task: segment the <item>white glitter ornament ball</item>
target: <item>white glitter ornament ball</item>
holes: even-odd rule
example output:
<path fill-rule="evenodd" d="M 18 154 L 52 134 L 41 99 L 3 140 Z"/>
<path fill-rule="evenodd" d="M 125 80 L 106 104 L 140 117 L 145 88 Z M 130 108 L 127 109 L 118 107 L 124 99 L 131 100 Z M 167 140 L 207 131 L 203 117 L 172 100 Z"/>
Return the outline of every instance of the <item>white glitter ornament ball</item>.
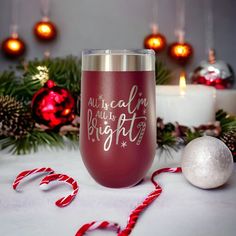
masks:
<path fill-rule="evenodd" d="M 232 154 L 227 146 L 220 140 L 216 138 L 208 136 L 197 138 L 190 142 L 185 148 L 182 155 L 182 170 L 183 174 L 190 183 L 200 188 L 207 189 L 217 188 L 227 182 L 232 173 L 234 167 Z"/>

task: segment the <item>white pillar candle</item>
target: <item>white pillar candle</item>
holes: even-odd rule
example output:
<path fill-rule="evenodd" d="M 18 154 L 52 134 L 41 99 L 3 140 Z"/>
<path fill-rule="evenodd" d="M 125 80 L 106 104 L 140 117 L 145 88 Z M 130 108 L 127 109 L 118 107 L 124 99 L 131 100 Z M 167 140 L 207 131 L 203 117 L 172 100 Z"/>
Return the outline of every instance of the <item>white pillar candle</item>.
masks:
<path fill-rule="evenodd" d="M 177 122 L 180 124 L 188 126 L 197 126 L 211 122 L 215 121 L 215 88 L 201 85 L 188 85 L 184 90 L 177 86 L 168 85 L 170 86 L 161 86 L 156 86 L 156 111 L 157 117 L 161 117 L 165 123 L 170 122 Z"/>
<path fill-rule="evenodd" d="M 222 109 L 232 115 L 236 115 L 236 90 L 231 89 L 233 90 L 217 90 L 216 95 L 216 110 Z"/>

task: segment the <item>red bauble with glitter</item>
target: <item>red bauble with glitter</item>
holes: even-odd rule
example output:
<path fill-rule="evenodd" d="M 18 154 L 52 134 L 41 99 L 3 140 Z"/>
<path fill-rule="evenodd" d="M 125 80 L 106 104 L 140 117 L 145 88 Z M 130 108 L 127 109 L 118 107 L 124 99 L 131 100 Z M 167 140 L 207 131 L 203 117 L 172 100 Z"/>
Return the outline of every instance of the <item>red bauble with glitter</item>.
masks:
<path fill-rule="evenodd" d="M 234 73 L 231 67 L 223 61 L 217 61 L 213 64 L 212 64 L 207 61 L 202 61 L 199 66 L 195 69 L 192 75 L 192 82 L 195 84 L 201 84 L 215 87 L 217 89 L 231 89 L 234 83 Z"/>
<path fill-rule="evenodd" d="M 62 125 L 69 124 L 74 118 L 74 112 L 75 102 L 69 91 L 67 89 L 56 86 L 56 85 L 52 80 L 48 80 L 45 84 L 44 87 L 34 94 L 32 101 L 32 115 L 36 122 L 44 125 L 52 129 L 61 127 Z"/>
<path fill-rule="evenodd" d="M 232 88 L 232 87 L 234 83 L 234 72 L 231 67 L 226 63 L 224 61 L 216 60 L 215 54 L 215 50 L 211 49 L 209 51 L 208 57 L 208 61 L 202 61 L 199 66 L 195 69 L 192 75 L 192 79 L 193 83 L 198 84 L 202 84 L 215 87 L 217 89 L 227 89 Z"/>

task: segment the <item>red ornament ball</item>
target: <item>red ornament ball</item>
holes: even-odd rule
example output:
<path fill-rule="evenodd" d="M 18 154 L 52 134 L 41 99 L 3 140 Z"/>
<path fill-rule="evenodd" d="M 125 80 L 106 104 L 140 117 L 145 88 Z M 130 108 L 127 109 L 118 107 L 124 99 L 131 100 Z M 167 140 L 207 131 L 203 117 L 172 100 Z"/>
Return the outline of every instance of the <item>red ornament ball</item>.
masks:
<path fill-rule="evenodd" d="M 60 127 L 63 125 L 68 124 L 75 118 L 74 112 L 75 102 L 73 98 L 67 89 L 56 86 L 56 85 L 52 80 L 48 80 L 45 84 L 44 87 L 34 94 L 31 105 L 32 107 L 32 115 L 36 122 L 44 125 L 52 129 Z"/>
<path fill-rule="evenodd" d="M 166 39 L 162 34 L 158 33 L 154 34 L 151 34 L 147 36 L 144 40 L 144 48 L 149 49 L 153 49 L 156 53 L 160 52 L 164 50 L 166 46 Z"/>
<path fill-rule="evenodd" d="M 5 56 L 9 58 L 15 59 L 21 56 L 25 53 L 26 48 L 25 44 L 23 40 L 17 36 L 14 36 L 14 35 L 5 39 L 2 44 L 2 50 Z"/>
<path fill-rule="evenodd" d="M 185 42 L 185 43 L 174 42 L 169 46 L 168 53 L 171 59 L 172 59 L 179 64 L 184 65 L 188 63 L 193 54 L 193 50 L 192 46 L 188 43 Z"/>
<path fill-rule="evenodd" d="M 223 61 L 215 61 L 214 63 L 210 63 L 207 61 L 202 61 L 200 64 L 194 71 L 191 78 L 194 84 L 201 84 L 215 87 L 217 89 L 231 89 L 234 83 L 234 73 L 231 67 Z"/>
<path fill-rule="evenodd" d="M 52 22 L 48 20 L 44 20 L 37 22 L 34 27 L 34 34 L 36 37 L 38 39 L 42 41 L 51 41 L 55 39 L 57 35 L 57 30 L 56 25 Z"/>
<path fill-rule="evenodd" d="M 216 60 L 215 51 L 214 49 L 210 49 L 208 55 L 208 61 L 202 61 L 199 66 L 195 69 L 192 75 L 192 79 L 193 83 L 198 84 L 202 84 L 215 87 L 217 89 L 227 89 L 232 88 L 235 79 L 234 72 L 231 66 L 224 62 L 225 61 Z"/>

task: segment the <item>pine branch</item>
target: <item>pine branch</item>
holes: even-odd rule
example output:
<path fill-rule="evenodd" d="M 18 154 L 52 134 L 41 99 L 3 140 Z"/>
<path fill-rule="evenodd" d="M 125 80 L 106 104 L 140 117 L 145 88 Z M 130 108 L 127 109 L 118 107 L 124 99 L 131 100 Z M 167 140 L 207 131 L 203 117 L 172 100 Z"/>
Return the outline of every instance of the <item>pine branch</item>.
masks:
<path fill-rule="evenodd" d="M 21 101 L 26 109 L 31 101 L 34 94 L 43 86 L 40 80 L 34 78 L 39 72 L 38 66 L 42 67 L 45 66 L 49 72 L 49 78 L 55 81 L 56 84 L 61 87 L 67 88 L 76 99 L 80 93 L 81 62 L 78 58 L 70 56 L 65 58 L 53 58 L 40 60 L 36 59 L 27 63 L 29 64 L 20 64 L 16 67 L 15 72 L 10 70 L 0 74 L 0 95 L 11 95 L 16 99 Z M 18 154 L 24 154 L 37 151 L 40 146 L 58 147 L 63 148 L 66 144 L 72 148 L 78 147 L 78 132 L 70 131 L 63 135 L 58 132 L 41 130 L 34 128 L 32 131 L 21 137 L 11 136 L 13 137 L 5 136 L 0 136 L 0 149 L 9 149 L 9 151 Z"/>
<path fill-rule="evenodd" d="M 30 101 L 32 97 L 42 86 L 41 82 L 38 80 L 31 79 L 40 72 L 38 71 L 37 67 L 44 66 L 48 69 L 49 73 L 49 78 L 53 80 L 58 86 L 63 87 L 68 89 L 74 97 L 77 97 L 80 93 L 81 66 L 81 61 L 75 57 L 69 56 L 65 58 L 60 58 L 46 59 L 40 60 L 36 59 L 33 61 L 28 62 L 28 64 L 19 66 L 18 68 L 23 71 L 23 77 L 22 96 Z"/>
<path fill-rule="evenodd" d="M 156 60 L 155 68 L 156 70 L 156 83 L 157 85 L 161 85 L 168 84 L 172 78 L 172 76 L 171 72 L 166 66 L 164 63 L 158 60 Z"/>
<path fill-rule="evenodd" d="M 8 95 L 13 96 L 17 94 L 17 89 L 19 85 L 19 83 L 15 74 L 13 71 L 5 71 L 1 73 L 0 74 L 0 95 L 4 95 L 2 96 Z"/>
<path fill-rule="evenodd" d="M 230 131 L 235 131 L 236 133 L 236 116 L 229 115 L 229 114 L 222 110 L 220 110 L 216 112 L 216 120 L 220 122 L 221 127 L 222 131 L 221 132 L 222 134 L 226 133 Z"/>
<path fill-rule="evenodd" d="M 187 132 L 185 134 L 184 141 L 185 145 L 192 141 L 193 140 L 197 138 L 202 136 L 203 134 L 200 132 L 199 131 L 195 131 L 187 130 Z"/>
<path fill-rule="evenodd" d="M 163 150 L 168 151 L 171 149 L 178 149 L 177 140 L 176 136 L 172 134 L 175 129 L 175 127 L 174 125 L 170 123 L 164 124 L 162 119 L 161 118 L 157 118 L 157 126 L 156 141 L 159 149 L 160 148 L 162 152 Z"/>
<path fill-rule="evenodd" d="M 161 141 L 158 142 L 159 148 L 167 149 L 171 148 L 175 149 L 176 147 L 178 150 L 176 143 L 177 145 L 177 141 L 176 137 L 173 136 L 171 132 L 163 132 L 162 136 Z"/>
<path fill-rule="evenodd" d="M 58 133 L 50 131 L 51 132 L 47 132 L 40 130 L 36 129 L 21 138 L 9 137 L 0 137 L 0 149 L 5 150 L 3 149 L 8 149 L 11 153 L 19 155 L 22 154 L 28 154 L 33 152 L 37 152 L 40 147 L 45 146 L 52 148 L 61 148 L 61 149 L 65 147 L 65 141 L 70 148 L 74 148 L 78 147 L 78 138 L 76 138 L 76 134 L 70 133 L 66 135 L 65 134 L 66 139 Z"/>
<path fill-rule="evenodd" d="M 216 137 L 220 139 L 225 142 L 230 149 L 235 159 L 236 151 L 236 117 L 228 114 L 222 110 L 216 111 L 216 118 L 217 122 L 210 124 L 201 125 L 197 127 L 189 127 L 177 124 L 179 123 L 174 124 L 170 123 L 164 124 L 162 119 L 158 118 L 157 121 L 157 141 L 158 147 L 162 150 L 170 152 L 171 149 L 176 150 L 181 146 L 186 145 L 193 140 L 204 135 L 208 135 Z"/>
<path fill-rule="evenodd" d="M 70 56 L 71 57 L 62 58 L 46 59 L 40 60 L 36 59 L 25 64 L 20 64 L 17 68 L 15 72 L 11 70 L 0 73 L 0 95 L 4 96 L 9 95 L 22 102 L 27 111 L 28 105 L 32 101 L 32 97 L 43 85 L 40 80 L 35 77 L 39 72 L 38 66 L 45 66 L 48 70 L 49 78 L 55 81 L 56 84 L 61 87 L 67 88 L 76 99 L 80 93 L 81 62 L 78 58 Z M 230 142 L 234 144 L 234 139 L 236 131 L 236 117 L 232 116 L 221 110 L 216 113 L 216 119 L 218 121 L 218 126 L 214 123 L 210 125 L 204 125 L 197 127 L 188 127 L 170 123 L 166 124 L 163 123 L 162 119 L 157 119 L 157 144 L 160 149 L 170 151 L 171 149 L 178 150 L 181 145 L 185 145 L 192 140 L 205 134 L 214 136 L 225 140 L 230 138 Z M 14 136 L 12 137 L 0 137 L 0 149 L 7 149 L 11 152 L 18 154 L 24 154 L 37 151 L 40 146 L 45 146 L 61 148 L 68 146 L 72 148 L 78 147 L 79 135 L 78 136 L 79 122 L 76 124 L 71 124 L 72 127 L 77 127 L 76 132 L 71 129 L 59 132 L 34 128 L 30 131 L 26 130 L 26 135 L 19 137 Z M 157 60 L 156 67 L 156 84 L 167 84 L 171 79 L 171 71 L 161 62 Z"/>

